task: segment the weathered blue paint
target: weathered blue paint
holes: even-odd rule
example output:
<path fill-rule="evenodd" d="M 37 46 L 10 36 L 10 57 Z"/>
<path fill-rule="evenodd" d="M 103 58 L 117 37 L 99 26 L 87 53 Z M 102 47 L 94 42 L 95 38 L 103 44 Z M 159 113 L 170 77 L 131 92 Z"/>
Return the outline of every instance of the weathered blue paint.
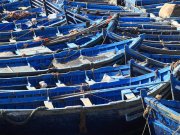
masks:
<path fill-rule="evenodd" d="M 150 130 L 150 132 L 152 135 L 156 135 L 163 134 L 170 135 L 174 134 L 176 135 L 180 134 L 179 126 L 180 118 L 180 102 L 176 101 L 162 100 L 164 99 L 158 100 L 152 97 L 143 96 L 144 106 L 147 107 L 147 105 L 150 109 L 147 115 L 148 115 L 148 118 L 147 118 Z"/>

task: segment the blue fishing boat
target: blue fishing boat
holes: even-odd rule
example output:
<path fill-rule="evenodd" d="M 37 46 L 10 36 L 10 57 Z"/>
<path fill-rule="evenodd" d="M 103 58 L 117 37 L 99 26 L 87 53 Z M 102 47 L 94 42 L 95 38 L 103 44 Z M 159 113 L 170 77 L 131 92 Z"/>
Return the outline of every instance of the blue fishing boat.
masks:
<path fill-rule="evenodd" d="M 139 46 L 139 48 L 137 48 L 138 50 L 146 53 L 159 54 L 175 55 L 180 55 L 180 50 L 169 50 L 165 48 L 162 49 L 154 47 L 148 46 L 147 47 L 144 43 L 143 45 Z"/>
<path fill-rule="evenodd" d="M 153 47 L 161 49 L 174 50 L 180 50 L 180 44 L 176 43 L 172 44 L 174 43 L 170 44 L 172 43 L 165 43 L 161 42 L 157 43 L 150 43 L 146 42 L 141 44 L 145 44 L 146 46 Z"/>
<path fill-rule="evenodd" d="M 1 3 L 0 7 L 0 12 L 3 13 L 5 11 L 13 11 L 23 9 L 28 9 L 29 6 L 30 8 L 30 4 L 29 0 L 18 1 L 9 3 L 8 1 L 8 3 L 4 3 L 2 0 L 0 2 Z M 3 5 L 2 3 L 3 2 Z"/>
<path fill-rule="evenodd" d="M 42 55 L 37 55 L 29 57 L 8 59 L 4 59 L 0 60 L 1 66 L 0 70 L 2 74 L 8 73 L 16 75 L 23 73 L 40 72 L 38 71 L 44 70 L 50 68 L 56 68 L 61 69 L 61 72 L 65 72 L 80 69 L 86 69 L 97 68 L 108 65 L 112 65 L 116 63 L 122 63 L 124 60 L 124 47 L 125 45 L 129 45 L 130 47 L 139 42 L 140 38 L 133 38 L 135 39 L 130 39 L 122 41 L 109 44 L 105 44 L 96 46 L 94 47 L 77 50 L 71 50 L 63 51 L 59 53 Z"/>
<path fill-rule="evenodd" d="M 20 42 L 19 43 L 3 45 L 0 46 L 0 59 L 4 59 L 22 57 L 28 57 L 33 55 L 44 54 L 51 54 L 60 52 L 64 50 L 72 49 L 76 50 L 77 49 L 91 47 L 95 46 L 94 45 L 103 43 L 103 39 L 104 37 L 103 32 L 99 33 L 98 31 L 96 34 L 88 34 L 81 36 L 78 37 L 70 42 L 61 42 L 48 45 L 49 40 L 54 40 L 52 39 L 46 39 L 39 41 Z M 106 41 L 104 41 L 104 43 L 108 43 L 109 39 L 110 38 L 106 37 Z"/>
<path fill-rule="evenodd" d="M 153 70 L 146 68 L 143 66 L 139 65 L 132 60 L 131 62 L 130 60 L 130 64 L 110 67 L 103 67 L 98 69 L 94 69 L 82 71 L 74 71 L 66 73 L 59 73 L 59 72 L 58 68 L 53 70 L 54 72 L 50 74 L 49 72 L 46 74 L 35 76 L 16 77 L 10 78 L 0 78 L 0 89 L 3 90 L 32 90 L 34 87 L 34 90 L 43 89 L 40 84 L 43 83 L 45 87 L 43 88 L 49 88 L 71 86 L 75 86 L 83 84 L 92 85 L 96 83 L 105 82 L 110 82 L 115 81 L 119 79 L 133 77 L 153 72 Z M 78 79 L 73 79 L 75 78 L 80 78 Z"/>
<path fill-rule="evenodd" d="M 67 35 L 70 35 L 71 31 L 76 31 L 76 29 L 82 30 L 83 29 L 88 28 L 86 27 L 90 26 L 85 23 L 80 23 L 82 24 L 74 24 L 62 26 L 56 27 L 49 27 L 50 30 L 54 30 L 54 31 L 53 35 L 54 35 L 55 32 L 55 36 L 51 36 L 47 37 L 49 38 L 45 38 L 35 35 L 34 35 L 32 39 L 29 40 L 19 41 L 12 37 L 13 38 L 10 38 L 8 42 L 0 42 L 0 45 L 12 45 L 21 43 L 25 43 L 29 44 L 33 42 L 46 41 L 50 41 L 51 39 L 55 39 L 54 40 L 58 38 L 59 37 L 63 36 L 67 37 Z M 23 36 L 27 36 L 25 35 L 30 33 L 27 33 Z M 54 28 L 57 28 L 55 31 Z M 42 30 L 44 29 L 43 27 Z M 29 31 L 28 29 L 27 31 Z"/>
<path fill-rule="evenodd" d="M 155 4 L 164 3 L 171 2 L 171 0 L 158 0 L 160 1 L 152 0 L 125 0 L 125 2 L 127 5 L 126 5 L 128 8 L 128 5 L 140 6 L 150 5 Z"/>
<path fill-rule="evenodd" d="M 120 6 L 109 5 L 105 4 L 99 4 L 95 3 L 97 4 L 91 3 L 81 2 L 77 2 L 67 1 L 65 0 L 63 4 L 64 4 L 64 8 L 68 9 L 66 8 L 71 7 L 69 8 L 76 7 L 77 7 L 86 9 L 94 11 L 100 11 L 98 12 L 102 11 L 115 12 L 123 12 L 124 10 L 124 8 Z"/>
<path fill-rule="evenodd" d="M 141 17 L 142 14 L 131 12 L 120 12 L 119 14 L 122 18 L 123 19 L 119 18 L 119 21 L 126 22 L 126 21 L 129 22 L 154 22 L 155 20 L 155 19 L 148 17 Z M 96 15 L 98 14 L 85 13 L 81 13 L 81 15 L 88 18 L 92 20 L 103 19 L 101 18 L 106 18 L 111 14 L 106 12 L 102 14 L 100 14 Z"/>
<path fill-rule="evenodd" d="M 180 41 L 180 37 L 177 35 L 155 35 L 145 34 L 145 40 L 150 41 L 150 40 L 153 41 L 158 41 L 167 42 L 171 42 L 176 41 L 174 42 Z"/>
<path fill-rule="evenodd" d="M 122 28 L 126 28 L 126 26 L 128 30 L 128 27 L 131 31 L 131 27 L 132 28 L 140 30 L 177 30 L 177 28 L 167 24 L 167 23 L 165 24 L 157 22 L 148 22 L 148 23 L 141 21 L 143 22 L 137 22 L 139 23 L 135 22 L 137 23 L 133 22 L 127 23 L 128 22 L 120 23 L 119 25 L 120 29 Z"/>
<path fill-rule="evenodd" d="M 35 131 L 39 131 L 43 129 L 48 129 L 59 131 L 64 134 L 72 133 L 82 133 L 87 131 L 91 133 L 98 132 L 98 133 L 107 132 L 112 130 L 124 132 L 129 130 L 130 127 L 137 122 L 142 115 L 142 108 L 140 95 L 140 89 L 145 88 L 147 89 L 148 95 L 155 96 L 158 92 L 165 98 L 169 95 L 170 89 L 169 83 L 170 77 L 170 67 L 166 67 L 166 68 L 159 70 L 157 74 L 153 72 L 148 74 L 132 78 L 128 78 L 118 79 L 117 81 L 96 83 L 92 85 L 85 86 L 63 87 L 58 87 L 54 89 L 49 89 L 24 91 L 10 92 L 1 91 L 0 96 L 0 102 L 1 116 L 0 129 L 3 131 L 7 131 L 6 127 L 11 128 L 11 131 L 15 130 L 13 127 L 16 127 L 17 132 L 20 128 L 22 125 L 25 130 L 31 129 L 31 132 Z M 49 125 L 53 125 L 51 127 L 45 128 Z M 82 119 L 82 111 L 84 116 Z M 71 131 L 68 130 L 71 126 Z M 10 97 L 7 100 L 6 97 Z M 81 130 L 85 128 L 85 131 Z"/>
<path fill-rule="evenodd" d="M 176 27 L 172 27 L 171 25 L 166 25 L 168 24 L 163 25 L 161 22 L 161 24 L 155 23 L 145 24 L 147 23 L 140 24 L 136 24 L 127 23 L 123 24 L 120 24 L 120 28 L 119 26 L 118 29 L 121 33 L 122 30 L 122 32 L 129 33 L 133 35 L 141 34 L 154 35 L 179 35 L 180 33 L 177 29 Z"/>
<path fill-rule="evenodd" d="M 97 10 L 99 11 L 94 10 L 94 11 L 86 9 L 78 8 L 76 8 L 72 11 L 79 14 L 80 14 L 84 16 L 90 16 L 87 18 L 90 18 L 94 20 L 95 19 L 101 18 L 103 17 L 107 18 L 106 17 L 112 14 L 112 12 L 108 12 L 100 10 L 101 11 Z M 133 17 L 139 17 L 143 15 L 139 13 L 135 13 L 130 11 L 122 11 L 120 12 L 116 12 L 119 13 L 121 17 L 125 16 L 124 17 L 126 16 Z M 143 16 L 150 16 L 145 14 L 144 14 Z"/>
<path fill-rule="evenodd" d="M 148 40 L 160 40 L 165 42 L 173 40 L 172 38 L 178 39 L 178 36 L 180 33 L 177 27 L 170 25 L 166 23 L 150 22 L 148 23 L 144 22 L 136 23 L 132 22 L 128 23 L 127 22 L 123 23 L 120 23 L 118 27 L 118 31 L 121 35 L 121 33 L 124 33 L 125 37 L 126 35 L 131 37 L 135 36 L 139 34 L 145 34 L 145 39 Z M 156 38 L 160 37 L 159 38 L 159 39 Z"/>
<path fill-rule="evenodd" d="M 24 30 L 20 31 L 6 32 L 0 32 L 1 39 L 0 40 L 2 42 L 7 42 L 12 41 L 10 42 L 22 41 L 35 39 L 37 37 L 47 38 L 50 37 L 54 37 L 58 36 L 55 34 L 60 33 L 65 34 L 69 34 L 69 31 L 76 28 L 81 29 L 87 26 L 86 25 L 85 23 L 84 23 L 79 24 L 75 25 L 76 24 L 68 25 L 61 26 L 49 27 L 42 27 L 31 29 Z M 64 21 L 62 18 L 62 23 L 64 23 Z"/>
<path fill-rule="evenodd" d="M 16 31 L 20 31 L 26 29 L 35 28 L 45 26 L 43 27 L 48 26 L 49 26 L 53 27 L 51 26 L 65 25 L 66 23 L 65 15 L 64 17 L 63 14 L 52 14 L 47 17 L 40 17 L 29 19 L 18 20 L 13 22 L 8 22 L 0 23 L 0 31 L 11 31 L 9 30 Z M 63 19 L 64 21 L 64 22 L 62 21 Z"/>
<path fill-rule="evenodd" d="M 52 39 L 47 39 L 47 42 L 46 39 L 39 41 L 20 42 L 19 43 L 3 45 L 0 46 L 0 59 L 4 59 L 22 57 L 28 57 L 33 55 L 44 54 L 51 54 L 63 51 L 64 50 L 73 49 L 77 49 L 91 47 L 97 44 L 101 44 L 103 41 L 104 36 L 102 31 L 101 33 L 97 32 L 96 34 L 88 34 L 78 37 L 70 42 L 61 42 L 49 45 L 48 44 L 49 40 L 54 40 Z M 109 39 L 107 36 L 106 41 L 104 41 L 104 43 L 108 43 Z"/>
<path fill-rule="evenodd" d="M 158 99 L 162 96 L 158 95 L 156 97 L 158 98 L 154 98 L 146 95 L 148 94 L 144 91 L 142 91 L 142 97 L 143 105 L 145 110 L 144 113 L 144 117 L 145 117 L 148 124 L 150 134 L 155 135 L 163 134 L 170 135 L 176 135 L 180 134 L 180 128 L 179 124 L 180 120 L 180 102 L 178 101 L 173 101 L 161 99 Z"/>
<path fill-rule="evenodd" d="M 176 46 L 177 46 L 179 45 L 173 46 L 174 48 L 174 50 L 171 49 L 170 51 L 169 49 L 164 47 L 163 48 L 162 44 L 158 44 L 161 45 L 162 47 L 160 48 L 158 48 L 151 46 L 151 44 L 146 45 L 146 43 L 143 43 L 143 41 L 142 42 L 142 44 L 139 44 L 135 46 L 137 47 L 133 48 L 137 51 L 141 52 L 143 55 L 143 53 L 156 54 L 160 54 L 164 55 L 163 54 L 171 56 L 172 55 L 177 55 L 177 58 L 179 54 L 180 56 L 180 50 L 178 50 L 178 46 L 176 50 Z M 143 37 L 145 35 L 141 35 L 142 39 L 143 40 Z"/>
<path fill-rule="evenodd" d="M 157 65 L 161 66 L 165 65 L 170 64 L 173 62 L 175 62 L 179 60 L 180 59 L 180 55 L 173 55 L 163 54 L 159 54 L 143 53 L 144 52 L 139 53 L 139 52 L 129 48 L 130 47 L 126 46 L 125 49 L 126 58 L 127 60 L 132 58 L 135 59 L 139 60 L 143 62 L 143 61 L 147 61 L 151 62 L 150 61 L 154 63 L 154 62 L 158 64 Z M 162 52 L 164 52 L 163 49 Z"/>
<path fill-rule="evenodd" d="M 156 43 L 163 44 L 179 44 L 179 41 L 180 39 L 178 35 L 158 35 L 148 34 L 144 34 L 143 41 L 145 43 L 154 43 L 158 44 Z M 134 35 L 130 33 L 128 35 L 127 33 L 124 35 L 122 35 L 122 31 L 121 33 L 116 33 L 117 35 L 122 36 L 129 38 L 135 37 L 138 35 Z"/>
<path fill-rule="evenodd" d="M 180 66 L 178 61 L 176 64 L 175 62 L 172 66 L 173 70 L 174 70 L 172 74 L 171 75 L 171 84 L 172 98 L 177 101 L 180 101 L 180 95 L 179 97 L 180 93 L 180 79 L 179 81 L 180 77 L 179 79 L 180 75 Z"/>
<path fill-rule="evenodd" d="M 26 57 L 33 55 L 42 54 L 47 54 L 59 52 L 64 50 L 73 49 L 78 49 L 92 47 L 98 44 L 106 43 L 110 43 L 112 42 L 110 38 L 105 34 L 111 31 L 112 32 L 116 28 L 117 22 L 116 17 L 115 17 L 110 20 L 110 21 L 108 25 L 106 19 L 105 21 L 101 21 L 95 25 L 93 24 L 89 27 L 81 31 L 77 30 L 75 34 L 73 36 L 70 32 L 69 37 L 72 38 L 68 38 L 67 34 L 66 36 L 61 35 L 60 30 L 57 36 L 59 35 L 62 38 L 48 38 L 47 42 L 46 39 L 39 41 L 33 41 L 14 43 L 2 45 L 0 47 L 0 59 L 10 58 L 21 57 L 23 56 Z M 62 28 L 62 31 L 65 32 L 65 29 Z M 68 28 L 67 24 L 64 28 Z M 74 28 L 78 27 L 74 24 Z M 104 29 L 101 33 L 101 28 L 102 30 L 104 27 Z M 69 25 L 69 28 L 72 26 L 73 25 Z"/>
<path fill-rule="evenodd" d="M 1 134 L 11 133 L 24 134 L 23 132 L 43 134 L 47 133 L 52 134 L 56 133 L 67 134 L 111 134 L 124 133 L 139 127 L 139 122 L 142 122 L 143 111 L 142 100 L 143 98 L 143 105 L 149 109 L 146 117 L 152 134 L 166 133 L 169 134 L 179 134 L 179 103 L 175 101 L 156 100 L 152 97 L 167 99 L 172 93 L 174 100 L 179 100 L 179 66 L 177 61 L 180 59 L 180 44 L 179 29 L 171 20 L 173 19 L 178 22 L 178 18 L 161 19 L 156 16 L 162 4 L 170 0 L 153 1 L 147 0 L 126 0 L 127 7 L 109 5 L 105 3 L 97 3 L 79 2 L 66 0 L 59 4 L 44 0 L 29 0 L 13 2 L 2 0 L 0 4 L 1 19 L 0 26 L 0 128 Z M 34 25 L 29 25 L 33 20 L 37 23 Z M 133 9 L 137 13 L 127 10 L 128 8 Z M 169 107 L 165 108 L 162 104 Z M 158 94 L 162 96 L 155 96 Z"/>
<path fill-rule="evenodd" d="M 52 27 L 53 25 L 52 23 L 51 27 L 43 27 L 43 26 L 38 28 L 23 30 L 22 31 L 0 32 L 1 39 L 0 41 L 4 42 L 8 42 L 11 38 L 12 41 L 17 41 L 30 40 L 37 37 L 37 36 L 40 37 L 45 38 L 50 37 L 57 36 L 57 32 L 59 35 L 63 28 L 66 27 L 68 28 L 68 26 L 60 26 Z M 78 15 L 73 15 L 69 12 L 66 12 L 66 20 L 65 18 L 61 18 L 63 19 L 57 23 L 61 24 L 65 24 L 63 23 L 68 22 L 70 24 L 76 24 L 78 25 L 72 25 L 78 29 L 80 29 L 80 27 L 78 26 L 84 25 L 83 23 L 90 20 L 86 19 L 82 20 L 78 19 L 80 18 L 82 19 L 82 17 Z M 118 15 L 115 15 L 116 17 L 113 17 L 109 19 L 107 19 L 107 22 L 106 21 L 106 19 L 104 22 L 109 23 L 112 19 L 115 19 Z M 63 30 L 62 34 L 67 34 L 67 29 Z M 95 25 L 99 22 L 90 22 L 90 24 L 93 24 Z M 56 26 L 56 23 L 55 24 Z"/>
<path fill-rule="evenodd" d="M 122 66 L 114 67 L 103 67 L 98 69 L 81 71 L 74 71 L 66 73 L 58 73 L 58 70 L 53 70 L 57 72 L 55 72 L 50 74 L 49 73 L 41 75 L 35 76 L 16 77 L 12 78 L 1 78 L 0 81 L 0 89 L 3 90 L 32 90 L 34 87 L 34 91 L 35 90 L 43 89 L 39 83 L 42 82 L 48 86 L 43 88 L 49 88 L 71 86 L 75 86 L 83 84 L 87 84 L 91 85 L 95 83 L 114 81 L 117 79 L 129 77 L 130 73 L 130 65 L 120 65 Z M 141 72 L 139 71 L 135 73 L 137 74 L 142 74 L 140 73 L 144 71 L 144 73 L 149 73 L 144 69 L 143 68 Z"/>

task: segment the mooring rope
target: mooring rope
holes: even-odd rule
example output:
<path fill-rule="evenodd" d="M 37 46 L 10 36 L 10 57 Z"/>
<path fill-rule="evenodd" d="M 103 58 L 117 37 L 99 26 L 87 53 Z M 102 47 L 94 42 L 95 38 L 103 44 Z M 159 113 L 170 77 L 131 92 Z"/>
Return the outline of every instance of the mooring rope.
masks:
<path fill-rule="evenodd" d="M 47 109 L 47 108 L 43 106 L 39 106 L 41 107 L 38 107 L 31 112 L 25 119 L 21 121 L 17 121 L 12 119 L 8 117 L 7 112 L 5 110 L 1 110 L 0 114 L 5 121 L 11 124 L 20 126 L 23 125 L 27 124 L 28 123 L 30 119 L 32 119 L 36 112 L 37 114 L 38 111 L 42 111 Z"/>
<path fill-rule="evenodd" d="M 146 120 L 146 121 L 142 134 L 143 135 L 145 134 L 145 131 L 148 124 L 149 132 L 151 134 L 150 128 L 148 122 L 149 117 L 151 112 L 152 112 L 152 108 L 149 106 L 147 106 L 144 111 L 143 116 Z M 162 95 L 159 95 L 159 94 L 154 97 L 158 100 L 160 100 L 162 97 Z M 155 101 L 154 100 L 154 102 L 155 102 Z"/>

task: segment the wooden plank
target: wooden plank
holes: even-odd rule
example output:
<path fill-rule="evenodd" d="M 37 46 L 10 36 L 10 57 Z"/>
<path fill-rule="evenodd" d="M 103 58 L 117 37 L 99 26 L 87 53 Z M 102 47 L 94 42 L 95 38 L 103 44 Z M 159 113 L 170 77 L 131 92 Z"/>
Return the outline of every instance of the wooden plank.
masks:
<path fill-rule="evenodd" d="M 81 98 L 80 100 L 83 102 L 84 106 L 89 107 L 87 106 L 92 106 L 92 104 L 89 98 Z"/>
<path fill-rule="evenodd" d="M 137 97 L 135 95 L 130 89 L 126 89 L 121 91 L 122 99 L 123 100 L 129 100 Z"/>
<path fill-rule="evenodd" d="M 27 86 L 25 87 L 29 90 L 36 90 L 36 88 L 35 87 Z"/>
<path fill-rule="evenodd" d="M 96 83 L 93 79 L 89 80 L 85 79 L 87 80 L 85 80 L 87 84 L 88 83 L 90 85 L 92 85 Z"/>
<path fill-rule="evenodd" d="M 48 101 L 44 101 L 45 108 L 46 107 L 49 109 L 54 109 L 54 107 L 52 103 L 53 102 Z"/>
<path fill-rule="evenodd" d="M 135 93 L 128 93 L 126 95 L 125 93 L 125 97 L 129 100 L 130 99 L 136 98 L 137 97 L 133 94 Z"/>
<path fill-rule="evenodd" d="M 56 83 L 57 88 L 58 87 L 62 87 L 67 86 L 65 84 L 61 83 Z"/>

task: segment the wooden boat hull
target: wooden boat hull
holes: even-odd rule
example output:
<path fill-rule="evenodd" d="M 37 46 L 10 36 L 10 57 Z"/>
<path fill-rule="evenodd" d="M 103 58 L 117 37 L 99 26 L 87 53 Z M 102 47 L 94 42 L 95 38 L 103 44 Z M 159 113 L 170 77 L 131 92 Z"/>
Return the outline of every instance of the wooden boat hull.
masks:
<path fill-rule="evenodd" d="M 144 53 L 142 52 L 140 53 L 126 46 L 125 49 L 126 54 L 126 58 L 128 59 L 132 58 L 137 59 L 141 61 L 146 61 L 146 60 L 150 62 L 151 61 L 153 63 L 158 66 L 158 65 L 161 66 L 172 63 L 173 62 L 175 62 L 179 60 L 180 59 L 180 55 L 171 55 L 165 54 L 161 53 L 163 54 L 158 54 Z M 164 50 L 160 51 L 160 52 L 164 52 L 162 51 Z"/>
<path fill-rule="evenodd" d="M 130 45 L 135 44 L 139 42 L 139 38 L 135 38 L 137 39 L 126 40 L 119 42 L 118 42 L 111 44 L 101 45 L 90 48 L 88 48 L 80 50 L 76 50 L 64 51 L 59 53 L 46 55 L 40 55 L 24 58 L 19 58 L 3 60 L 0 60 L 3 64 L 1 67 L 2 71 L 1 72 L 4 76 L 4 72 L 14 74 L 14 76 L 21 74 L 21 73 L 26 74 L 38 71 L 45 70 L 49 68 L 52 66 L 57 68 L 62 71 L 60 72 L 65 72 L 82 69 L 88 69 L 97 68 L 108 65 L 112 65 L 118 62 L 120 63 L 124 62 L 124 45 Z M 81 61 L 77 63 L 76 64 L 77 61 Z"/>
<path fill-rule="evenodd" d="M 177 78 L 173 75 L 171 75 L 171 86 L 172 98 L 177 101 L 180 101 L 180 81 L 177 79 L 179 78 Z M 178 76 L 178 75 L 177 74 L 177 76 Z"/>
<path fill-rule="evenodd" d="M 69 6 L 72 7 L 76 7 L 85 8 L 89 10 L 108 11 L 117 12 L 124 11 L 123 7 L 119 6 L 116 6 L 104 4 L 99 4 L 95 3 L 97 4 L 82 2 L 78 2 L 64 1 L 65 8 L 68 8 Z"/>
<path fill-rule="evenodd" d="M 91 79 L 96 82 L 101 82 L 101 80 L 103 80 L 104 75 L 113 76 L 117 77 L 122 78 L 128 77 L 130 74 L 130 65 L 120 65 L 122 66 L 114 67 L 110 67 L 112 66 L 106 67 L 104 67 L 97 69 L 92 70 L 78 71 L 71 72 L 58 74 L 57 70 L 56 72 L 57 74 L 47 74 L 35 76 L 22 77 L 6 78 L 1 78 L 0 81 L 0 90 L 25 90 L 27 89 L 26 86 L 31 85 L 31 87 L 37 87 L 37 89 L 39 89 L 38 86 L 39 86 L 39 82 L 43 81 L 47 84 L 49 88 L 57 87 L 56 83 L 58 83 L 58 81 L 63 84 L 67 86 L 81 85 L 83 83 L 87 83 L 86 80 L 91 80 Z M 142 68 L 144 67 L 139 67 L 140 70 L 139 71 L 135 71 L 136 75 L 141 75 L 149 72 L 144 69 Z M 72 79 L 75 78 L 77 79 Z"/>
<path fill-rule="evenodd" d="M 39 36 L 43 38 L 54 37 L 56 37 L 56 34 L 59 32 L 63 34 L 69 34 L 69 30 L 70 30 L 74 29 L 78 27 L 79 29 L 82 28 L 86 27 L 86 26 L 83 22 L 82 24 L 74 25 L 60 26 L 54 27 L 36 28 L 32 30 L 25 30 L 19 31 L 15 31 L 11 33 L 12 32 L 0 32 L 1 39 L 0 40 L 2 42 L 9 42 L 9 39 L 13 38 L 17 41 L 21 41 L 30 40 L 34 38 L 36 35 L 36 37 Z M 64 20 L 63 18 L 62 23 L 65 23 L 65 19 Z"/>
<path fill-rule="evenodd" d="M 162 3 L 170 2 L 170 0 L 162 0 L 158 1 L 154 0 L 125 0 L 126 7 L 127 6 L 129 5 L 127 4 L 133 5 L 142 6 L 155 4 Z"/>
<path fill-rule="evenodd" d="M 141 101 L 140 97 L 136 99 L 129 101 L 128 100 L 113 102 L 108 104 L 97 106 L 90 107 L 74 106 L 67 107 L 63 109 L 47 109 L 49 110 L 44 109 L 38 110 L 29 120 L 26 124 L 20 126 L 14 121 L 18 120 L 22 120 L 26 118 L 33 110 L 17 110 L 5 110 L 4 116 L 0 115 L 0 127 L 1 131 L 7 131 L 6 127 L 11 128 L 11 131 L 18 130 L 22 131 L 22 126 L 24 131 L 38 132 L 41 131 L 47 132 L 50 131 L 55 131 L 60 132 L 64 134 L 70 134 L 72 133 L 77 134 L 86 132 L 96 134 L 103 134 L 112 132 L 112 131 L 124 133 L 131 129 L 133 125 L 142 120 L 141 118 L 143 109 L 142 108 Z M 169 94 L 169 89 L 168 85 L 164 85 L 157 87 L 159 89 L 154 90 L 150 95 L 154 96 L 160 93 L 165 99 Z M 10 123 L 9 119 L 12 120 Z"/>
<path fill-rule="evenodd" d="M 111 43 L 113 39 L 109 38 L 106 33 L 112 31 L 116 28 L 117 21 L 115 18 L 107 25 L 106 21 L 101 21 L 95 26 L 91 26 L 85 29 L 83 29 L 79 31 L 73 35 L 69 34 L 64 36 L 60 36 L 60 34 L 68 31 L 69 30 L 74 30 L 71 28 L 77 28 L 75 27 L 80 25 L 68 25 L 57 28 L 58 33 L 56 33 L 57 38 L 48 38 L 49 41 L 46 41 L 46 39 L 43 40 L 38 42 L 39 41 L 27 41 L 9 44 L 1 45 L 0 48 L 0 59 L 4 59 L 22 57 L 22 53 L 24 57 L 29 57 L 34 55 L 43 54 L 50 54 L 57 53 L 62 51 L 71 49 L 72 50 L 76 50 L 78 49 L 92 47 L 98 44 L 106 43 Z M 60 30 L 62 31 L 60 33 L 59 29 Z M 104 30 L 100 31 L 104 28 Z"/>
<path fill-rule="evenodd" d="M 36 19 L 37 23 L 35 24 L 31 24 L 31 20 L 29 19 L 18 20 L 15 22 L 4 23 L 0 23 L 0 32 L 15 31 L 19 31 L 27 29 L 34 29 L 40 27 L 50 27 L 64 25 L 66 24 L 66 19 L 62 19 L 64 18 L 63 14 L 59 15 L 56 19 L 49 19 L 48 21 L 48 17 L 40 17 Z"/>
<path fill-rule="evenodd" d="M 28 12 L 29 14 L 25 16 L 19 16 L 18 20 L 30 19 L 42 16 L 43 10 L 42 8 L 32 8 L 28 10 Z M 17 18 L 11 17 L 9 17 L 7 13 L 3 13 L 2 16 L 5 20 L 9 22 L 14 22 L 12 21 L 17 20 Z M 18 10 L 15 12 L 20 12 Z"/>
<path fill-rule="evenodd" d="M 180 134 L 179 125 L 180 120 L 179 103 L 178 101 L 173 101 L 161 99 L 157 99 L 147 96 L 146 92 L 142 92 L 143 101 L 144 109 L 145 107 L 147 112 L 148 108 L 150 108 L 151 109 L 147 113 L 144 113 L 146 118 L 149 125 L 149 132 L 153 135 L 157 135 L 161 134 L 170 135 L 174 134 L 176 135 Z"/>

